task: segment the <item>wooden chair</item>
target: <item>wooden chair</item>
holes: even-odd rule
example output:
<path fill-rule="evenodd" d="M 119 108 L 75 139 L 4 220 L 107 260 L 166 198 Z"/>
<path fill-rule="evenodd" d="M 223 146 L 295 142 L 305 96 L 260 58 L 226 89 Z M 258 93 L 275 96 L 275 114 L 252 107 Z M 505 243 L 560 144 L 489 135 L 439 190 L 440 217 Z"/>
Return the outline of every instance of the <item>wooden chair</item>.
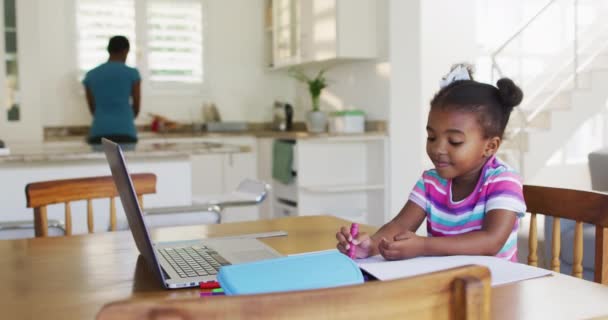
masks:
<path fill-rule="evenodd" d="M 528 211 L 531 215 L 529 238 L 529 249 L 528 264 L 536 267 L 538 262 L 537 251 L 537 228 L 536 213 L 554 217 L 552 228 L 553 232 L 551 254 L 551 269 L 556 272 L 560 272 L 560 217 L 576 221 L 573 252 L 574 261 L 572 272 L 575 277 L 582 278 L 583 266 L 583 223 L 588 223 L 596 226 L 595 233 L 594 281 L 603 284 L 608 284 L 608 194 L 585 191 L 537 186 L 524 185 L 523 192 Z"/>
<path fill-rule="evenodd" d="M 72 225 L 70 201 L 87 200 L 87 221 L 89 234 L 94 232 L 94 225 L 92 199 L 109 198 L 110 202 L 110 231 L 116 231 L 116 210 L 115 199 L 118 195 L 112 176 L 101 176 L 99 177 L 93 177 L 37 182 L 28 184 L 25 188 L 27 204 L 27 208 L 34 208 L 34 224 L 36 237 L 46 237 L 48 233 L 47 205 L 61 203 L 65 203 L 65 227 L 66 235 L 72 235 Z M 140 204 L 143 209 L 143 194 L 152 194 L 156 192 L 156 175 L 149 173 L 131 174 L 131 176 Z"/>
<path fill-rule="evenodd" d="M 490 271 L 484 266 L 465 266 L 416 277 L 387 281 L 374 281 L 359 285 L 324 289 L 253 295 L 231 296 L 218 296 L 179 300 L 133 300 L 111 303 L 103 307 L 97 316 L 97 320 L 134 319 L 186 319 L 190 320 L 217 319 L 313 319 L 317 320 L 330 319 L 344 320 L 361 319 L 490 319 Z"/>

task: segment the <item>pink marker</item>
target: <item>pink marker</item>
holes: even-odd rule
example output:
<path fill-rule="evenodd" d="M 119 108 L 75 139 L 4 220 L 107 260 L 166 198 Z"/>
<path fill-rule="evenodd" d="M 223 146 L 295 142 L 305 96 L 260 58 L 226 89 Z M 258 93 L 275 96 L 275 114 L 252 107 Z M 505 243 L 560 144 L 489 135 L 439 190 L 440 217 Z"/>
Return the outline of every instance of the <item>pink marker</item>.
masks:
<path fill-rule="evenodd" d="M 353 240 L 354 239 L 357 237 L 359 229 L 359 225 L 357 223 L 351 223 L 350 234 Z M 354 259 L 355 257 L 355 250 L 356 248 L 354 244 L 353 246 L 352 240 L 349 244 L 349 247 L 348 254 L 351 259 Z"/>

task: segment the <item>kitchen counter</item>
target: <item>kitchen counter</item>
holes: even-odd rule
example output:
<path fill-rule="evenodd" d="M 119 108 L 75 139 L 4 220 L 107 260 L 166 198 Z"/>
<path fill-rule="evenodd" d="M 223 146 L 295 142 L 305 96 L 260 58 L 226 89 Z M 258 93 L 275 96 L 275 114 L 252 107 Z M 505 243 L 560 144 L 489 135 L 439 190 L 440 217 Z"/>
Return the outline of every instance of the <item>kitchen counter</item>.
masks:
<path fill-rule="evenodd" d="M 276 139 L 287 139 L 291 140 L 304 139 L 329 138 L 334 137 L 355 137 L 378 136 L 386 136 L 386 131 L 369 131 L 362 133 L 344 134 L 346 133 L 313 133 L 306 131 L 281 131 L 264 130 L 260 131 L 224 132 L 170 132 L 164 133 L 146 132 L 142 132 L 138 134 L 140 142 L 145 142 L 146 140 L 155 141 L 174 141 L 174 139 L 195 138 L 201 138 L 210 139 L 217 138 L 240 137 L 273 138 Z M 53 136 L 45 138 L 47 142 L 85 141 L 85 136 Z"/>
<path fill-rule="evenodd" d="M 248 124 L 249 130 L 229 132 L 213 132 L 197 130 L 193 130 L 192 127 L 185 127 L 172 131 L 160 133 L 150 131 L 148 127 L 139 128 L 138 136 L 140 141 L 152 140 L 157 141 L 173 141 L 173 139 L 194 138 L 212 139 L 217 138 L 245 137 L 287 139 L 291 140 L 342 137 L 349 137 L 386 136 L 387 133 L 385 121 L 373 121 L 366 124 L 366 132 L 362 133 L 349 134 L 345 133 L 313 133 L 306 131 L 304 123 L 295 123 L 293 131 L 283 131 L 271 130 L 269 124 Z M 88 132 L 88 128 L 84 127 L 71 128 L 67 127 L 65 128 L 49 128 L 45 129 L 45 141 L 50 142 L 73 141 L 85 141 L 85 132 Z"/>
<path fill-rule="evenodd" d="M 11 155 L 0 156 L 0 163 L 45 161 L 88 160 L 106 159 L 101 145 L 89 145 L 81 138 L 79 139 L 70 139 L 56 140 L 52 142 L 16 145 L 14 144 L 10 145 Z M 251 152 L 250 148 L 246 146 L 241 146 L 207 142 L 198 142 L 173 140 L 169 142 L 163 142 L 147 141 L 142 138 L 138 144 L 123 144 L 123 150 L 127 158 L 131 159 L 138 158 L 149 158 L 176 157 L 196 155 L 200 154 L 227 153 L 234 153 Z"/>

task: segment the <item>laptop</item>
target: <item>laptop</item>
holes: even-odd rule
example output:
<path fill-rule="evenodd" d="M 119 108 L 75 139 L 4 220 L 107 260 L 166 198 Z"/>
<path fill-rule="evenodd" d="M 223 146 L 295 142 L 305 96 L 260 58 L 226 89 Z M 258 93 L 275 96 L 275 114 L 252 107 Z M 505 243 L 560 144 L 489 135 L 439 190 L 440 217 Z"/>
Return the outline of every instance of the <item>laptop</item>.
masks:
<path fill-rule="evenodd" d="M 117 144 L 107 139 L 102 139 L 103 148 L 128 221 L 129 226 L 139 251 L 153 271 L 162 282 L 164 287 L 170 289 L 192 287 L 196 287 L 202 282 L 215 281 L 220 266 L 280 257 L 279 253 L 255 238 L 226 238 L 189 240 L 166 243 L 153 243 L 151 238 L 129 174 L 121 147 Z"/>

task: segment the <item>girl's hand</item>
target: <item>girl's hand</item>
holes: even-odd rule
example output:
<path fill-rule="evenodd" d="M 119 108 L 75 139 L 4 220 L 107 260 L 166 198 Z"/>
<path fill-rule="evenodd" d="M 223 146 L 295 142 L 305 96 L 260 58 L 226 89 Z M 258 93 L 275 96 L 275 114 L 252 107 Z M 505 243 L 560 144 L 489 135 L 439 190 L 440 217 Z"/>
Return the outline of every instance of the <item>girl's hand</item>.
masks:
<path fill-rule="evenodd" d="M 380 254 L 387 260 L 397 260 L 416 257 L 424 255 L 424 237 L 419 237 L 414 232 L 406 231 L 398 234 L 394 237 L 394 241 L 390 241 L 384 238 L 382 238 L 378 246 Z"/>
<path fill-rule="evenodd" d="M 366 258 L 370 255 L 371 251 L 372 241 L 367 233 L 360 233 L 353 240 L 350 234 L 350 230 L 345 227 L 341 227 L 340 231 L 336 233 L 336 238 L 338 241 L 336 248 L 342 253 L 348 256 L 348 251 L 350 247 L 351 240 L 354 246 L 355 244 L 355 258 Z"/>

